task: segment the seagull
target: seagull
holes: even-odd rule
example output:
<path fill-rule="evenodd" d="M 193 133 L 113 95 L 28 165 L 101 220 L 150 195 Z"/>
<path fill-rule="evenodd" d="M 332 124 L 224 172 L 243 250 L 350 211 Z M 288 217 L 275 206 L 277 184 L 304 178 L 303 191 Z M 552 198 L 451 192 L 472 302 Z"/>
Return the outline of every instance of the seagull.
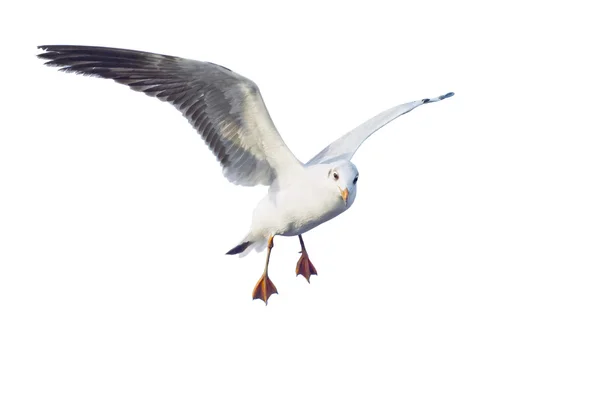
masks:
<path fill-rule="evenodd" d="M 252 298 L 262 300 L 266 305 L 270 296 L 278 291 L 268 275 L 268 267 L 275 236 L 298 236 L 301 250 L 296 267 L 296 275 L 303 275 L 310 284 L 310 277 L 318 274 L 309 257 L 301 235 L 348 210 L 356 199 L 359 172 L 351 160 L 355 152 L 370 135 L 398 117 L 422 105 L 439 101 L 454 96 L 452 92 L 434 98 L 418 100 L 393 107 L 380 113 L 334 141 L 306 163 L 300 162 L 287 146 L 278 132 L 268 112 L 257 85 L 252 81 L 220 65 L 173 56 L 132 50 L 94 46 L 44 45 L 37 48 L 44 51 L 36 56 L 47 61 L 45 65 L 57 67 L 62 71 L 109 79 L 169 103 L 177 108 L 201 136 L 221 165 L 224 176 L 232 183 L 244 186 L 268 185 L 269 189 L 265 197 L 255 207 L 249 232 L 239 243 L 225 254 L 244 256 L 253 250 L 260 252 L 267 248 L 266 261 L 262 275 L 253 289 Z"/>

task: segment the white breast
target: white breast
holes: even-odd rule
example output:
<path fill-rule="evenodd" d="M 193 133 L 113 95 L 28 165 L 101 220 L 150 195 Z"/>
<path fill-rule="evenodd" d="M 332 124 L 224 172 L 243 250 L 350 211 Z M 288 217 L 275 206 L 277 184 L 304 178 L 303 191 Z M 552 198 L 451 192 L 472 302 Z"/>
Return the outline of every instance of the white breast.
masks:
<path fill-rule="evenodd" d="M 281 191 L 271 193 L 260 202 L 254 212 L 252 230 L 261 229 L 263 235 L 276 235 L 292 236 L 304 233 L 313 228 L 333 218 L 348 209 L 344 203 L 339 193 L 320 185 L 308 186 L 304 184 L 298 184 Z"/>

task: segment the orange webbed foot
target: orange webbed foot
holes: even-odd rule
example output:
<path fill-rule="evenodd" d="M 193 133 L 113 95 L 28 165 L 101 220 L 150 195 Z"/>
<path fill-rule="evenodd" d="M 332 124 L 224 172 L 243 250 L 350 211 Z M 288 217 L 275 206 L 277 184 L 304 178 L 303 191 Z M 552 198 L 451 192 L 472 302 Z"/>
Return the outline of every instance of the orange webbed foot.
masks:
<path fill-rule="evenodd" d="M 267 274 L 263 274 L 255 286 L 252 295 L 253 299 L 259 299 L 263 300 L 266 305 L 270 296 L 274 293 L 278 293 L 278 292 L 275 286 L 268 276 Z"/>
<path fill-rule="evenodd" d="M 310 284 L 310 279 L 311 275 L 318 275 L 316 270 L 310 260 L 305 250 L 300 253 L 302 254 L 297 264 L 296 270 L 296 274 L 304 276 Z"/>

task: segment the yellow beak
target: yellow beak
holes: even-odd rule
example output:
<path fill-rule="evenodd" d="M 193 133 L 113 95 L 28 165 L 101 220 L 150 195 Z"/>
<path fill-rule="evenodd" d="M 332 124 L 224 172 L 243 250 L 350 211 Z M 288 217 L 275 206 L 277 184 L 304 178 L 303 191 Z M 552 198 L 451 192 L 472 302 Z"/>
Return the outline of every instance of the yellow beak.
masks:
<path fill-rule="evenodd" d="M 347 205 L 347 200 L 349 193 L 348 189 L 347 188 L 342 191 L 340 188 L 341 196 L 343 199 L 345 204 Z"/>

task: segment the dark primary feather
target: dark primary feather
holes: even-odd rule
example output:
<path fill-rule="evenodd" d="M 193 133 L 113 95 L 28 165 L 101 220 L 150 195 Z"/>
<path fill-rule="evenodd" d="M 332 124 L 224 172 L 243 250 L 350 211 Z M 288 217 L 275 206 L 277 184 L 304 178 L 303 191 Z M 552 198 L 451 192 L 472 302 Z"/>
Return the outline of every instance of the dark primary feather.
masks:
<path fill-rule="evenodd" d="M 226 255 L 234 255 L 239 254 L 245 251 L 246 249 L 252 242 L 248 241 L 247 241 L 238 245 L 227 252 Z"/>
<path fill-rule="evenodd" d="M 252 129 L 268 122 L 275 131 L 265 106 L 260 116 L 269 120 L 248 121 L 248 109 L 259 103 L 262 110 L 264 105 L 257 86 L 251 81 L 224 67 L 212 63 L 196 61 L 173 56 L 130 50 L 100 47 L 59 45 L 38 46 L 45 51 L 37 56 L 47 61 L 45 65 L 58 67 L 63 71 L 111 79 L 130 88 L 174 105 L 188 120 L 202 137 L 223 167 L 225 176 L 234 183 L 245 185 L 270 184 L 276 177 L 274 168 L 267 155 L 261 147 L 260 134 Z"/>

